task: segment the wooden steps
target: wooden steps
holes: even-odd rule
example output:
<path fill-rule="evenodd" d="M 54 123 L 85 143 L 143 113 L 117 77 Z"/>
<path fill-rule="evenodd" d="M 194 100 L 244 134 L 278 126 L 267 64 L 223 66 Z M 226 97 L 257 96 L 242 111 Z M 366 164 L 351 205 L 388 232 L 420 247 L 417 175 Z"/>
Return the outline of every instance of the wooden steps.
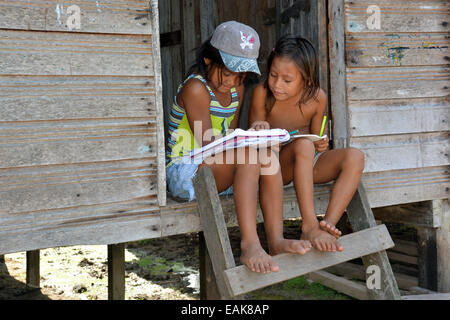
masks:
<path fill-rule="evenodd" d="M 340 252 L 321 252 L 313 248 L 312 250 L 304 255 L 287 254 L 283 254 L 273 257 L 275 263 L 280 267 L 280 271 L 267 274 L 261 274 L 250 271 L 244 264 L 224 271 L 233 295 L 237 296 L 270 285 L 325 268 L 366 255 L 385 250 L 394 246 L 394 244 L 385 225 L 380 225 L 375 227 L 346 235 L 339 239 L 340 244 L 344 247 L 344 251 Z"/>
<path fill-rule="evenodd" d="M 379 268 L 381 280 L 381 288 L 366 290 L 370 299 L 392 299 L 399 300 L 401 296 L 385 250 L 395 246 L 385 225 L 376 225 L 363 185 L 360 184 L 347 209 L 349 220 L 355 232 L 340 238 L 340 242 L 344 248 L 344 252 L 321 252 L 314 249 L 304 255 L 284 254 L 273 257 L 281 271 L 268 274 L 253 273 L 245 266 L 236 267 L 232 252 L 223 211 L 211 169 L 206 167 L 198 171 L 193 181 L 198 206 L 198 210 L 204 235 L 204 243 L 207 250 L 203 253 L 205 266 L 212 266 L 209 279 L 205 278 L 202 285 L 209 290 L 203 297 L 207 299 L 233 299 L 245 293 L 308 273 L 361 257 L 366 268 L 375 265 Z"/>

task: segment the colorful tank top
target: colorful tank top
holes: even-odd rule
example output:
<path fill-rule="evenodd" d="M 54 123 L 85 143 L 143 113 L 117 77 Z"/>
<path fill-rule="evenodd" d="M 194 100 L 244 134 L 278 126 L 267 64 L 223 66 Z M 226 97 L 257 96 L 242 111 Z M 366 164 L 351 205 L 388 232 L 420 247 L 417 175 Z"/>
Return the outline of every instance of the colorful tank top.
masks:
<path fill-rule="evenodd" d="M 176 159 L 185 155 L 194 149 L 201 147 L 195 139 L 189 124 L 185 110 L 178 105 L 177 101 L 177 97 L 180 91 L 187 81 L 193 78 L 198 79 L 203 82 L 209 92 L 211 98 L 210 107 L 210 116 L 214 135 L 225 134 L 230 127 L 231 123 L 234 118 L 239 102 L 236 88 L 230 89 L 231 97 L 231 102 L 229 106 L 223 107 L 217 99 L 214 93 L 208 85 L 206 80 L 202 76 L 193 74 L 188 77 L 178 88 L 177 93 L 174 98 L 174 102 L 170 111 L 168 122 L 168 139 L 166 163 L 167 167 L 171 166 Z"/>

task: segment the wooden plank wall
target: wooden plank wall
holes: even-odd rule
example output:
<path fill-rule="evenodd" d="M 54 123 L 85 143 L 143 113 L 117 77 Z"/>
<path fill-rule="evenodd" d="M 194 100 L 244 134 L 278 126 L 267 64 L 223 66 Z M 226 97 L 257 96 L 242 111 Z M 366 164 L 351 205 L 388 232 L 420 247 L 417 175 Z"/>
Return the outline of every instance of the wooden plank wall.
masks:
<path fill-rule="evenodd" d="M 448 197 L 450 184 L 449 165 L 449 92 L 450 75 L 449 58 L 449 32 L 448 19 L 450 12 L 450 4 L 445 1 L 393 1 L 345 0 L 345 37 L 346 85 L 348 124 L 347 132 L 349 145 L 361 149 L 366 155 L 365 178 L 368 193 L 379 184 L 380 195 L 370 200 L 372 206 L 421 201 Z M 386 188 L 386 184 L 391 184 L 394 189 Z M 379 14 L 379 25 L 376 19 Z"/>
<path fill-rule="evenodd" d="M 165 185 L 163 152 L 161 91 L 159 57 L 159 25 L 152 23 L 152 17 L 157 17 L 157 3 L 153 1 L 108 1 L 107 3 L 88 0 L 54 1 L 0 1 L 0 253 L 12 252 L 75 244 L 111 244 L 151 237 L 160 230 L 158 207 L 165 202 Z"/>

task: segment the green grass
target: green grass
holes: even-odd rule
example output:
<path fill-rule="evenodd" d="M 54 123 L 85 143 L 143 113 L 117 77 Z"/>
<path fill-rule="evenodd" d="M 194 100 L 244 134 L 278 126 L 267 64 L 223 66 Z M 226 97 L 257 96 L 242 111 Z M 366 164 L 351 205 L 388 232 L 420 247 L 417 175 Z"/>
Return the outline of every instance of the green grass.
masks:
<path fill-rule="evenodd" d="M 255 291 L 249 294 L 249 299 L 262 300 L 266 299 L 271 300 L 299 300 L 303 299 L 314 300 L 349 300 L 351 298 L 321 284 L 317 282 L 309 283 L 304 275 L 282 282 L 282 283 Z"/>

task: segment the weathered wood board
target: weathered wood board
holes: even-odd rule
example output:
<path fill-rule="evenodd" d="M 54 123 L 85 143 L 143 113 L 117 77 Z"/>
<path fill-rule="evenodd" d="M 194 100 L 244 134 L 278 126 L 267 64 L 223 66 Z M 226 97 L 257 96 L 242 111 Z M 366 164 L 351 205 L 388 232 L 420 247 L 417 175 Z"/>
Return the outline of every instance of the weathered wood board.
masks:
<path fill-rule="evenodd" d="M 124 35 L 72 33 L 5 30 L 1 30 L 0 35 L 0 68 L 2 74 L 15 75 L 69 75 L 98 76 L 102 75 L 125 76 L 142 76 L 149 77 L 154 75 L 152 44 L 152 37 L 148 35 Z"/>
<path fill-rule="evenodd" d="M 388 33 L 383 34 L 375 33 L 358 34 L 349 34 L 346 43 L 346 51 L 347 65 L 353 67 L 400 66 L 429 65 L 449 64 L 449 33 L 400 33 L 396 34 Z"/>
<path fill-rule="evenodd" d="M 89 0 L 60 0 L 56 1 L 42 0 L 30 0 L 26 2 L 17 0 L 2 0 L 0 3 L 0 10 L 2 14 L 0 21 L 0 28 L 5 29 L 37 30 L 46 31 L 60 31 L 102 33 L 129 34 L 150 34 L 153 32 L 150 7 L 150 1 L 146 0 L 136 0 L 132 1 L 114 0 L 103 1 Z M 78 28 L 77 21 L 80 24 Z"/>
<path fill-rule="evenodd" d="M 346 27 L 346 32 L 356 33 L 371 32 L 375 27 L 377 32 L 388 32 L 392 33 L 407 32 L 443 32 L 450 30 L 448 23 L 449 6 L 447 1 L 411 1 L 407 0 L 399 1 L 379 0 L 375 1 L 367 0 L 345 0 Z M 378 14 L 382 17 L 378 29 L 376 23 L 369 19 Z"/>
<path fill-rule="evenodd" d="M 347 68 L 347 93 L 349 101 L 356 100 L 391 99 L 446 97 L 450 94 L 450 89 L 449 85 L 450 79 L 450 68 L 447 66 L 432 66 L 416 67 L 400 67 L 394 68 L 390 67 L 368 68 Z"/>
<path fill-rule="evenodd" d="M 435 133 L 416 133 L 397 135 L 385 135 L 365 137 L 356 137 L 350 139 L 350 145 L 363 151 L 365 155 L 365 167 L 364 172 L 371 172 L 391 170 L 408 169 L 439 166 L 447 165 L 449 161 L 450 139 L 450 134 L 446 132 L 437 132 Z"/>
<path fill-rule="evenodd" d="M 273 257 L 274 261 L 280 268 L 280 272 L 272 272 L 268 274 L 260 274 L 250 271 L 246 266 L 241 265 L 231 269 L 225 270 L 225 274 L 234 295 L 239 295 L 304 274 L 331 266 L 346 261 L 390 248 L 394 246 L 385 225 L 381 225 L 372 228 L 346 235 L 340 238 L 339 241 L 344 248 L 343 252 L 323 252 L 313 249 L 304 255 L 286 254 L 281 254 Z"/>
<path fill-rule="evenodd" d="M 12 1 L 0 1 L 0 137 L 0 252 L 14 252 L 77 244 L 111 244 L 161 236 L 159 206 L 165 205 L 164 138 L 158 12 L 157 1 L 54 1 Z"/>
<path fill-rule="evenodd" d="M 450 114 L 449 110 L 450 98 L 446 97 L 442 98 L 409 99 L 381 100 L 349 101 L 349 132 L 352 137 L 372 136 L 413 133 L 430 132 L 443 132 L 448 130 L 450 121 Z"/>

